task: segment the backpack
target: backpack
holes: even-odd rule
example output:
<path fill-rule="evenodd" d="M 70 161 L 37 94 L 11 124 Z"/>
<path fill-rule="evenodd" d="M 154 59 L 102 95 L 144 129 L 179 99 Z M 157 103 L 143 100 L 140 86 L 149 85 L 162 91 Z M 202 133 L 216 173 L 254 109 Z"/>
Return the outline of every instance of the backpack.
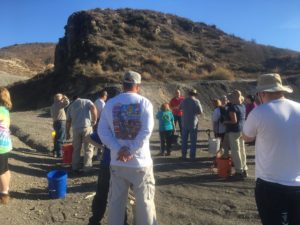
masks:
<path fill-rule="evenodd" d="M 225 107 L 221 106 L 219 107 L 221 116 L 220 117 L 220 122 L 222 123 L 227 120 L 228 120 L 228 108 L 226 105 Z"/>

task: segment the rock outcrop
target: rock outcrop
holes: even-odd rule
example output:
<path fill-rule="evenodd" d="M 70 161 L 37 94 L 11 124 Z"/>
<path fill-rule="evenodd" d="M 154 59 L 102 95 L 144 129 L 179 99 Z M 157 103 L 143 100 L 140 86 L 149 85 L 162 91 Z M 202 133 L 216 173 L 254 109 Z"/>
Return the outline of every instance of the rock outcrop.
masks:
<path fill-rule="evenodd" d="M 206 78 L 208 74 L 219 68 L 224 68 L 232 72 L 235 78 L 253 77 L 260 73 L 274 71 L 282 72 L 286 74 L 295 74 L 300 72 L 300 53 L 256 44 L 225 33 L 214 26 L 210 26 L 203 23 L 195 23 L 187 19 L 168 14 L 164 14 L 152 11 L 124 9 L 120 10 L 108 10 L 97 9 L 77 12 L 71 15 L 65 28 L 65 36 L 59 40 L 55 55 L 55 71 L 71 74 L 80 74 L 90 77 L 100 76 L 113 81 L 117 81 L 124 70 L 131 69 L 141 72 L 145 80 L 153 81 L 160 80 L 195 80 Z"/>
<path fill-rule="evenodd" d="M 144 85 L 144 93 L 154 102 L 161 103 L 178 86 L 184 88 L 193 87 L 199 90 L 201 99 L 208 108 L 211 104 L 210 99 L 225 93 L 233 89 L 235 85 L 243 90 L 244 94 L 250 92 L 253 84 L 237 81 L 243 78 L 256 78 L 257 74 L 276 71 L 290 77 L 289 82 L 298 86 L 297 76 L 300 72 L 300 53 L 268 46 L 259 45 L 225 33 L 214 26 L 210 26 L 203 23 L 195 23 L 187 19 L 168 14 L 159 13 L 154 11 L 126 9 L 118 10 L 109 10 L 97 9 L 93 10 L 76 12 L 69 17 L 65 30 L 65 36 L 60 39 L 55 49 L 54 71 L 41 74 L 25 82 L 21 82 L 10 87 L 14 101 L 15 109 L 28 109 L 44 107 L 50 105 L 54 93 L 61 92 L 71 96 L 75 94 L 84 97 L 92 97 L 103 87 L 114 86 L 120 82 L 121 75 L 127 70 L 134 70 L 141 73 L 144 82 L 149 83 Z M 206 79 L 217 79 L 221 80 L 230 79 L 236 80 L 236 82 L 224 82 L 200 81 Z"/>

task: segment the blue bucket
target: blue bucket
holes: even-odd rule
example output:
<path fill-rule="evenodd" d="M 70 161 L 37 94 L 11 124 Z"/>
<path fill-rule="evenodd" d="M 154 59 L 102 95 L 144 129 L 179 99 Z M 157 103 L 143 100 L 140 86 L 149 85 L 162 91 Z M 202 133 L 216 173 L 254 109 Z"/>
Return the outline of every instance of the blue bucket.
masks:
<path fill-rule="evenodd" d="M 67 186 L 67 172 L 62 170 L 54 170 L 47 173 L 48 185 L 49 194 L 50 198 L 64 198 L 66 194 Z"/>

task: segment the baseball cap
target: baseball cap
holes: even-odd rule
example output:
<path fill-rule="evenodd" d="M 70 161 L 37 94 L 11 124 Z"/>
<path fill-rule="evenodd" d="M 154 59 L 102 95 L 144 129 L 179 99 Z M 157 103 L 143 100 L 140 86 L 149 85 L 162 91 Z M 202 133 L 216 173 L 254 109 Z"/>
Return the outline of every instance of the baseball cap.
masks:
<path fill-rule="evenodd" d="M 132 71 L 128 71 L 124 74 L 123 79 L 123 83 L 138 84 L 142 83 L 141 82 L 141 75 L 139 73 Z"/>

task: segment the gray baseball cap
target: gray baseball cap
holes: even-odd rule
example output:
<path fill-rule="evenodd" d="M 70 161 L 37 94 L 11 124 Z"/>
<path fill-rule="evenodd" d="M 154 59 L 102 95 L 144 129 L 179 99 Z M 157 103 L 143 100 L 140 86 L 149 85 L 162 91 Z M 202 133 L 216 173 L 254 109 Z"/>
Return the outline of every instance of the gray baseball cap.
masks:
<path fill-rule="evenodd" d="M 137 84 L 141 84 L 141 75 L 138 73 L 133 71 L 129 71 L 125 73 L 123 77 L 123 83 Z"/>

